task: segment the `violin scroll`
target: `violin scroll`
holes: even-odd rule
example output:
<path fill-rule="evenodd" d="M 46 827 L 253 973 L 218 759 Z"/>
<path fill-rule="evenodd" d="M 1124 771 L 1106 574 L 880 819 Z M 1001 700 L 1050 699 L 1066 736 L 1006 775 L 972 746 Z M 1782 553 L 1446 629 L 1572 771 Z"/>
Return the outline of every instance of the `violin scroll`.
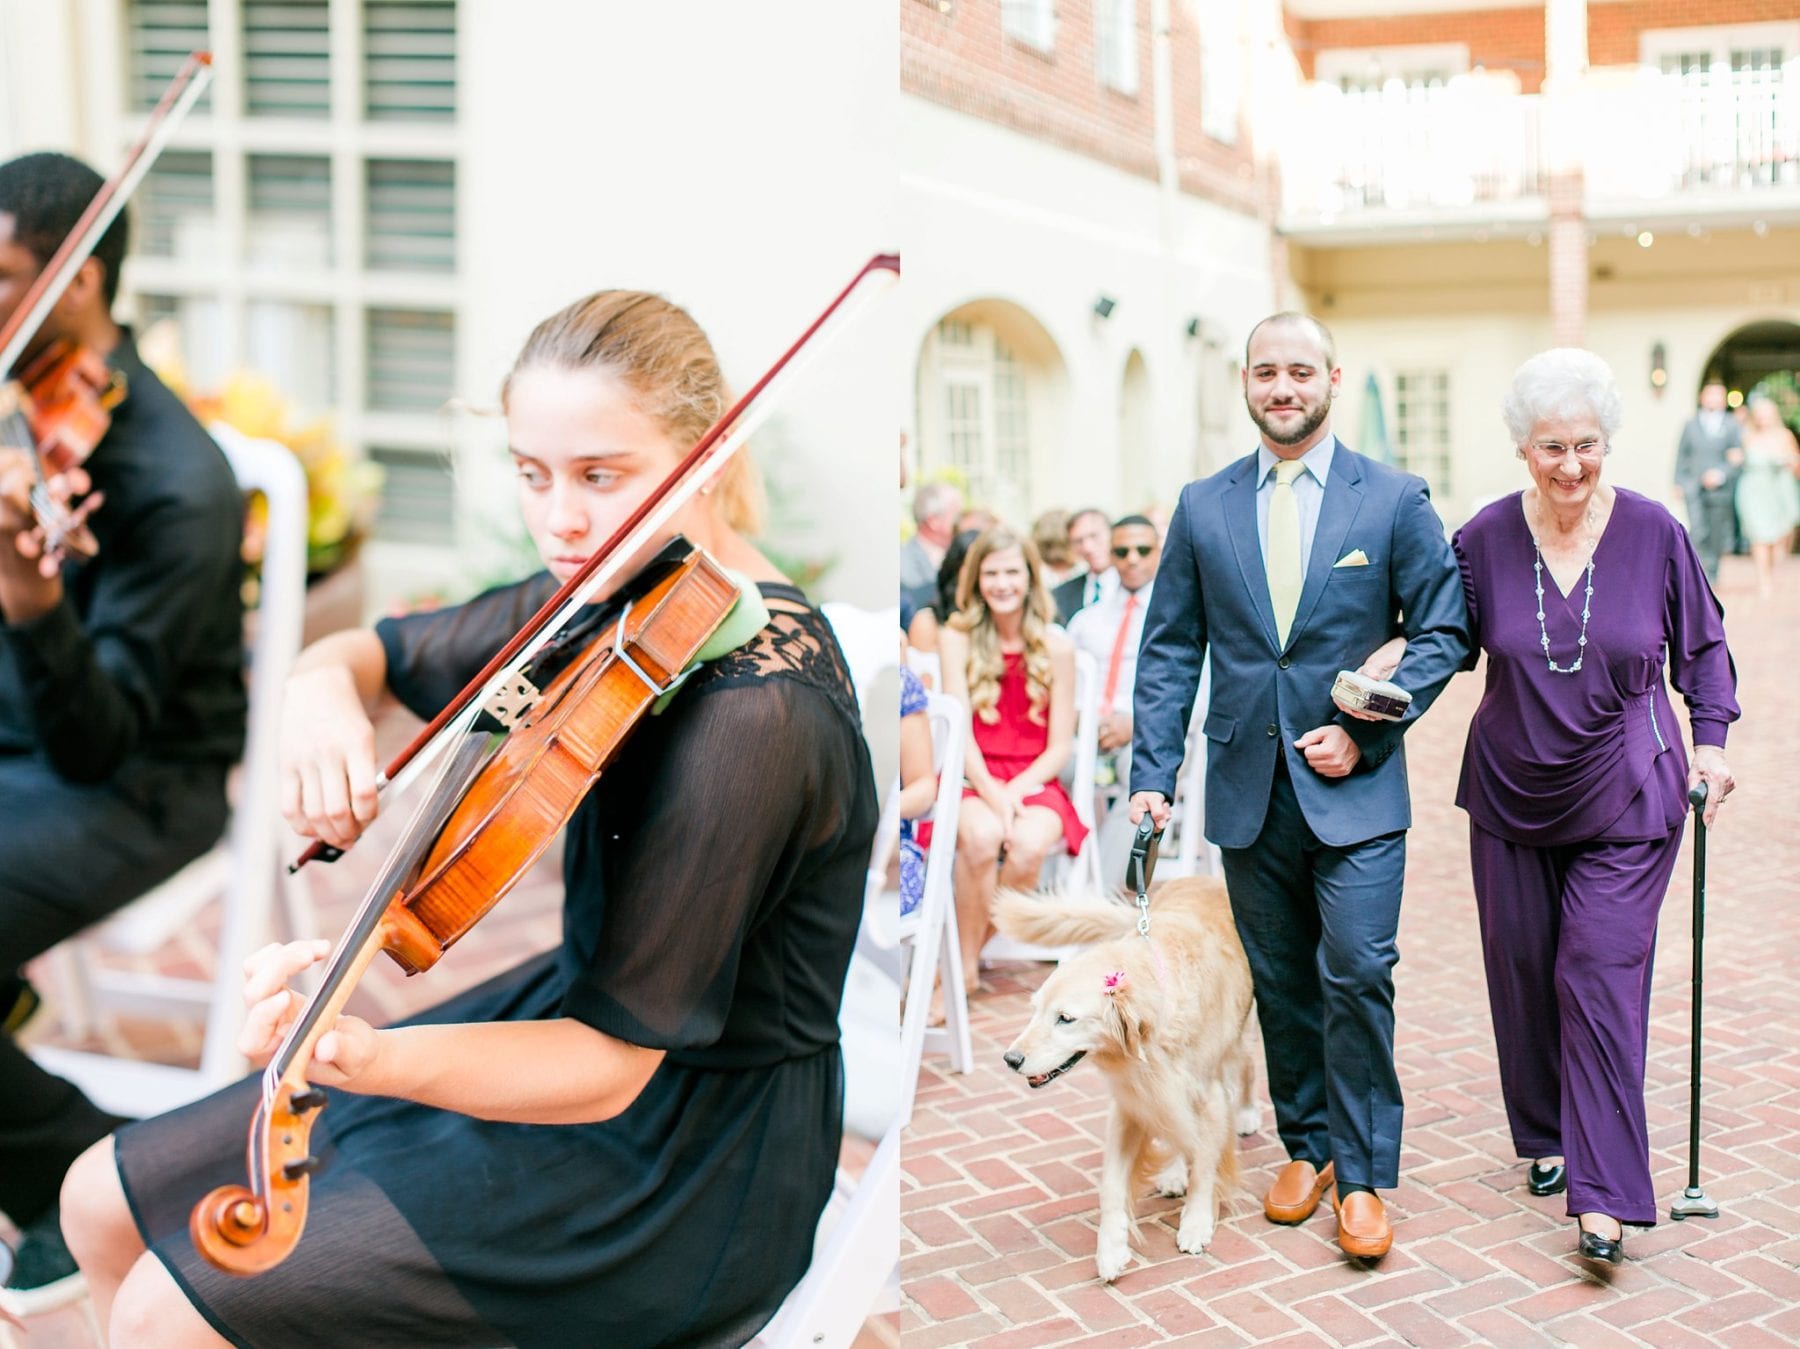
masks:
<path fill-rule="evenodd" d="M 195 1247 L 210 1264 L 224 1272 L 244 1276 L 263 1273 L 285 1260 L 301 1237 L 308 1209 L 309 1176 L 320 1164 L 309 1148 L 312 1117 L 326 1103 L 323 1090 L 284 1079 L 277 1093 L 275 1105 L 260 1108 L 250 1132 L 250 1174 L 263 1193 L 233 1183 L 211 1191 L 191 1210 L 189 1228 Z"/>

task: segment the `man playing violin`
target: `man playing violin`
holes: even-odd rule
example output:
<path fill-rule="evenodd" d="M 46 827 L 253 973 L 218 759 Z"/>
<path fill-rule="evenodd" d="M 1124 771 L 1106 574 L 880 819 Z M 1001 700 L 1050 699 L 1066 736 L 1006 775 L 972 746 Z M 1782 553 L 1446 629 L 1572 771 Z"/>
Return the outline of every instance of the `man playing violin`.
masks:
<path fill-rule="evenodd" d="M 0 852 L 0 1026 L 29 995 L 15 972 L 27 961 L 120 907 L 202 853 L 221 834 L 226 817 L 225 774 L 241 753 L 246 709 L 242 675 L 242 498 L 225 457 L 184 406 L 140 361 L 129 333 L 110 317 L 128 232 L 121 213 L 27 346 L 21 369 L 58 342 L 80 343 L 101 358 L 114 376 L 110 424 L 84 464 L 50 485 L 65 496 L 91 490 L 100 504 L 87 521 L 99 549 L 88 559 L 50 555 L 28 497 L 38 473 L 17 421 L 0 418 L 0 812 L 7 844 Z M 8 1287 L 42 1288 L 75 1271 L 58 1233 L 55 1206 L 62 1177 L 75 1156 L 119 1122 L 87 1101 L 73 1085 L 47 1073 L 0 1031 L 0 1208 L 25 1233 Z M 0 164 L 0 324 L 8 318 L 102 184 L 99 174 L 66 155 L 41 152 Z M 39 440 L 50 428 L 26 426 Z"/>

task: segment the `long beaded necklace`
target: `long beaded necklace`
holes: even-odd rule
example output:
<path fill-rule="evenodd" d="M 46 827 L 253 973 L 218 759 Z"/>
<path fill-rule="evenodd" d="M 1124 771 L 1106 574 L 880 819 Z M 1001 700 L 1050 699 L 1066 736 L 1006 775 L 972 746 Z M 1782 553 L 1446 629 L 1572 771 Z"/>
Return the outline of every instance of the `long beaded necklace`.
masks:
<path fill-rule="evenodd" d="M 1593 591 L 1594 553 L 1597 549 L 1598 535 L 1595 530 L 1597 514 L 1590 500 L 1585 522 L 1589 529 L 1584 601 L 1576 659 L 1567 667 L 1559 666 L 1550 655 L 1550 642 L 1545 624 L 1544 591 L 1542 580 L 1544 565 L 1539 539 L 1541 534 L 1541 512 L 1533 510 L 1537 526 L 1532 531 L 1535 560 L 1534 566 L 1537 607 L 1536 615 L 1540 628 L 1540 642 L 1550 673 L 1573 674 L 1581 670 L 1584 658 Z"/>

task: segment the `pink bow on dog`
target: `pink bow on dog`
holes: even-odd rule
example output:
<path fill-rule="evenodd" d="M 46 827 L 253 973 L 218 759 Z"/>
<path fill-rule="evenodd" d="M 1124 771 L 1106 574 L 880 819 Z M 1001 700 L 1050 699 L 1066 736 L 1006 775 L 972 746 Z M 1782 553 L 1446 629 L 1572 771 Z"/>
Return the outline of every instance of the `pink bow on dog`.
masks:
<path fill-rule="evenodd" d="M 1127 973 L 1121 969 L 1105 975 L 1103 982 L 1103 991 L 1108 995 L 1114 995 L 1126 986 L 1127 980 Z"/>

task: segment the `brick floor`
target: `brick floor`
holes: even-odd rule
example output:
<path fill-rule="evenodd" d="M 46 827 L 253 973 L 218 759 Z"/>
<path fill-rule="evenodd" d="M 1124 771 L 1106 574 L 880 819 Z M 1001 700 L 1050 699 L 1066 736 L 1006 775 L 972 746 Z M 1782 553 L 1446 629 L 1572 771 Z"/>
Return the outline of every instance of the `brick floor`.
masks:
<path fill-rule="evenodd" d="M 1097 1167 L 1106 1106 L 1099 1074 L 1079 1070 L 1034 1094 L 999 1060 L 1047 966 L 998 966 L 972 1007 L 977 1069 L 960 1077 L 927 1060 L 904 1160 L 902 1257 L 909 1299 L 901 1318 L 905 1345 L 1242 1344 L 1776 1345 L 1800 1343 L 1800 935 L 1800 770 L 1787 738 L 1800 724 L 1791 678 L 1800 659 L 1800 569 L 1789 563 L 1783 594 L 1757 599 L 1743 559 L 1728 559 L 1722 590 L 1746 714 L 1732 734 L 1730 759 L 1741 785 L 1709 843 L 1703 1183 L 1722 1215 L 1630 1234 L 1628 1262 L 1606 1279 L 1579 1266 L 1562 1200 L 1531 1200 L 1511 1150 L 1498 1089 L 1467 861 L 1465 817 L 1451 805 L 1463 737 L 1480 685 L 1461 676 L 1408 738 L 1415 811 L 1399 945 L 1397 1059 L 1407 1104 L 1400 1187 L 1389 1195 L 1397 1244 L 1377 1269 L 1354 1268 L 1338 1254 L 1328 1207 L 1296 1230 L 1268 1225 L 1256 1198 L 1284 1159 L 1265 1098 L 1261 1132 L 1241 1141 L 1246 1184 L 1206 1255 L 1181 1255 L 1174 1246 L 1175 1201 L 1143 1201 L 1139 1262 L 1109 1288 L 1094 1275 Z M 1648 1085 L 1652 1169 L 1665 1206 L 1686 1184 L 1691 862 L 1684 854 L 1662 923 L 1655 977 Z"/>

